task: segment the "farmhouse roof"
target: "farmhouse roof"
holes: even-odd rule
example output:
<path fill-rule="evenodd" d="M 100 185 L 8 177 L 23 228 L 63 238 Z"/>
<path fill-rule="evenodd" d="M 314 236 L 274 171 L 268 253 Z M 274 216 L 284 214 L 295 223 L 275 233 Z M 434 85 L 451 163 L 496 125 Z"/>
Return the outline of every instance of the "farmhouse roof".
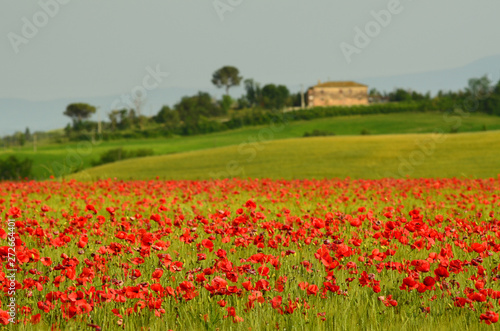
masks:
<path fill-rule="evenodd" d="M 315 87 L 323 87 L 321 88 L 330 87 L 337 87 L 335 88 L 342 87 L 367 87 L 367 85 L 360 84 L 352 81 L 337 81 L 335 82 L 330 82 L 320 83 L 314 86 Z"/>

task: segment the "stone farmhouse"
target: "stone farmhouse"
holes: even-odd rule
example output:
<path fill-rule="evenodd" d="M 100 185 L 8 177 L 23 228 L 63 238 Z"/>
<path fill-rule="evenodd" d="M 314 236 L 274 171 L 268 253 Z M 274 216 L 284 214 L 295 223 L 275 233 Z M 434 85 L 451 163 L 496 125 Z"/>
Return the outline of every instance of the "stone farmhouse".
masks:
<path fill-rule="evenodd" d="M 350 81 L 334 82 L 328 82 L 322 83 L 318 80 L 318 84 L 308 89 L 307 93 L 308 107 L 325 106 L 341 106 L 364 105 L 368 105 L 368 87 L 369 86 Z"/>

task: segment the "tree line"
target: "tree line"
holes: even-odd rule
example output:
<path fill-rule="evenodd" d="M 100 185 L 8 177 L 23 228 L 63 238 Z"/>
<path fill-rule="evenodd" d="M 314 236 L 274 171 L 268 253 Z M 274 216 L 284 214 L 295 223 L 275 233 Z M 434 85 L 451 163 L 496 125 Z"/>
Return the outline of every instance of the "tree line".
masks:
<path fill-rule="evenodd" d="M 267 84 L 263 86 L 252 79 L 243 79 L 236 67 L 224 66 L 213 73 L 211 82 L 217 87 L 225 90 L 225 94 L 219 99 L 213 98 L 209 93 L 201 91 L 194 95 L 182 97 L 173 107 L 163 106 L 154 116 L 148 117 L 140 114 L 139 109 L 113 109 L 108 114 L 108 119 L 101 123 L 89 120 L 96 111 L 96 107 L 83 103 L 69 104 L 63 113 L 73 121 L 65 127 L 66 138 L 73 140 L 88 139 L 89 135 L 99 132 L 104 139 L 152 137 L 174 135 L 188 135 L 206 133 L 241 127 L 241 126 L 262 124 L 276 112 L 286 107 L 301 107 L 301 93 L 291 93 L 285 85 Z M 428 93 L 424 94 L 399 88 L 389 92 L 380 92 L 375 89 L 370 89 L 369 98 L 371 105 L 360 108 L 361 113 L 381 113 L 381 108 L 372 106 L 383 103 L 389 112 L 395 107 L 387 108 L 389 103 L 399 103 L 407 106 L 396 108 L 412 111 L 413 109 L 446 111 L 472 99 L 478 112 L 500 116 L 500 81 L 494 85 L 485 75 L 484 77 L 469 79 L 466 90 L 452 91 L 440 91 L 433 97 Z M 24 133 L 18 131 L 13 135 L 3 137 L 3 146 L 22 145 L 34 139 L 28 128 Z M 347 112 L 359 112 L 353 108 L 333 107 L 331 111 L 308 109 L 304 112 L 295 112 L 298 117 L 310 118 L 324 114 L 339 114 Z M 230 89 L 241 84 L 246 92 L 235 100 L 230 95 Z M 307 106 L 307 98 L 304 101 Z"/>
<path fill-rule="evenodd" d="M 424 106 L 432 108 L 439 104 L 440 110 L 454 109 L 458 104 L 472 103 L 470 106 L 476 111 L 492 115 L 500 116 L 500 80 L 495 84 L 486 76 L 478 78 L 469 78 L 468 85 L 465 90 L 453 91 L 439 91 L 436 96 L 431 97 L 430 93 L 422 94 L 415 91 L 406 90 L 399 88 L 389 93 L 385 92 L 381 93 L 375 89 L 370 90 L 369 97 L 372 102 L 417 102 Z"/>
<path fill-rule="evenodd" d="M 230 66 L 224 66 L 213 73 L 211 81 L 216 87 L 225 89 L 225 94 L 218 100 L 213 98 L 209 93 L 200 91 L 195 95 L 182 97 L 180 101 L 172 107 L 163 106 L 156 115 L 150 118 L 140 114 L 136 109 L 121 109 L 111 110 L 108 114 L 109 121 L 104 122 L 102 129 L 111 133 L 119 131 L 134 129 L 141 129 L 149 124 L 155 123 L 162 125 L 164 130 L 174 133 L 187 135 L 205 132 L 209 126 L 217 126 L 212 119 L 227 117 L 231 110 L 236 111 L 251 108 L 260 108 L 269 110 L 280 109 L 289 106 L 300 106 L 300 93 L 292 94 L 285 85 L 268 84 L 263 86 L 252 79 L 243 79 L 236 67 Z M 96 111 L 96 107 L 83 103 L 74 103 L 67 106 L 64 115 L 70 117 L 72 121 L 65 129 L 67 136 L 74 135 L 85 131 L 89 132 L 97 130 L 98 123 L 88 120 Z M 243 83 L 246 93 L 237 99 L 233 99 L 229 93 L 230 88 L 241 85 Z"/>

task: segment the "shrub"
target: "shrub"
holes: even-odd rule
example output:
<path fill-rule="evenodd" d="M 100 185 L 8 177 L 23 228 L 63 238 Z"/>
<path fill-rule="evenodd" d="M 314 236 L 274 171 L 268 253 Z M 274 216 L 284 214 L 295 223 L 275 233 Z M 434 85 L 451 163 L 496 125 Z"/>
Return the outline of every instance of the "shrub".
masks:
<path fill-rule="evenodd" d="M 12 155 L 4 160 L 0 160 L 0 180 L 17 180 L 25 178 L 31 178 L 31 173 L 33 162 L 33 160 L 29 159 L 19 160 L 16 156 Z"/>
<path fill-rule="evenodd" d="M 304 137 L 325 136 L 334 136 L 335 134 L 334 132 L 326 131 L 316 129 L 311 132 L 305 132 L 303 136 Z"/>
<path fill-rule="evenodd" d="M 144 148 L 145 149 L 139 149 L 131 151 L 127 151 L 120 147 L 121 148 L 112 149 L 107 151 L 101 155 L 99 160 L 91 162 L 93 166 L 96 166 L 108 163 L 111 163 L 131 158 L 150 156 L 154 154 L 153 150 Z"/>
<path fill-rule="evenodd" d="M 133 156 L 131 157 L 144 157 L 153 155 L 154 153 L 152 149 L 143 148 L 141 149 L 136 149 L 136 150 L 131 152 L 131 153 Z"/>
<path fill-rule="evenodd" d="M 370 131 L 366 129 L 364 129 L 361 131 L 361 135 L 370 135 Z"/>

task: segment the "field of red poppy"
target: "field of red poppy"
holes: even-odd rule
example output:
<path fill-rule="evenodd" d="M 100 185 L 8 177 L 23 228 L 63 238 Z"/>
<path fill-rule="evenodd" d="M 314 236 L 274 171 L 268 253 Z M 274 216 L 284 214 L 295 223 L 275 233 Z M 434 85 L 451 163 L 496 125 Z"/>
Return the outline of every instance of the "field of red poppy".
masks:
<path fill-rule="evenodd" d="M 0 281 L 2 285 L 0 328 L 11 329 L 13 320 L 18 330 L 262 330 L 350 330 L 495 329 L 500 309 L 500 239 L 500 177 L 487 179 L 458 179 L 302 180 L 231 179 L 206 181 L 79 181 L 0 182 L 1 248 Z"/>

